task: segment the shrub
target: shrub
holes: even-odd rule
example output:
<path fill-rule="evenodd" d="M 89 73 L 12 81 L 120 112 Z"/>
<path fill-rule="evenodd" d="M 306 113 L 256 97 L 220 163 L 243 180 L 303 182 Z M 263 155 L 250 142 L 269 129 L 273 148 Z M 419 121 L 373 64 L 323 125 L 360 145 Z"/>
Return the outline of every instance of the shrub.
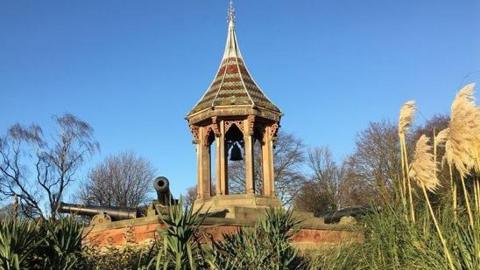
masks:
<path fill-rule="evenodd" d="M 81 244 L 82 236 L 82 227 L 70 218 L 63 219 L 56 221 L 36 221 L 14 218 L 11 218 L 0 221 L 0 269 L 60 269 L 62 270 L 73 269 L 82 262 Z"/>
<path fill-rule="evenodd" d="M 107 247 L 103 249 L 95 248 L 86 248 L 84 251 L 84 269 L 89 270 L 106 270 L 129 269 L 152 269 L 153 267 L 149 266 L 150 261 L 154 258 L 158 252 L 158 243 L 152 243 L 151 245 L 141 246 L 127 245 L 121 248 L 115 247 Z"/>
<path fill-rule="evenodd" d="M 293 218 L 293 214 L 291 210 L 275 209 L 267 209 L 265 218 L 258 222 L 253 229 L 243 228 L 239 229 L 238 233 L 224 235 L 223 241 L 213 241 L 209 264 L 212 269 L 302 269 L 306 267 L 305 261 L 298 255 L 296 250 L 290 245 L 289 240 L 296 231 L 300 222 Z"/>
<path fill-rule="evenodd" d="M 40 243 L 35 254 L 39 259 L 36 265 L 37 269 L 57 269 L 61 270 L 76 269 L 75 266 L 80 264 L 82 259 L 82 226 L 75 221 L 74 219 L 69 217 L 55 221 L 49 221 L 41 223 L 37 232 L 39 238 L 40 237 L 44 236 L 40 242 Z"/>
<path fill-rule="evenodd" d="M 37 228 L 37 224 L 29 221 L 8 218 L 1 221 L 0 224 L 0 269 L 28 269 L 32 267 L 32 260 L 34 256 L 34 252 L 42 239 L 38 239 Z"/>
<path fill-rule="evenodd" d="M 165 227 L 160 230 L 160 234 L 162 246 L 157 255 L 150 263 L 147 268 L 155 266 L 156 269 L 205 269 L 205 259 L 206 255 L 200 241 L 200 237 L 199 226 L 203 223 L 205 216 L 199 214 L 200 209 L 193 211 L 193 205 L 184 205 L 181 199 L 179 204 L 170 206 L 166 215 L 161 214 L 160 218 Z"/>

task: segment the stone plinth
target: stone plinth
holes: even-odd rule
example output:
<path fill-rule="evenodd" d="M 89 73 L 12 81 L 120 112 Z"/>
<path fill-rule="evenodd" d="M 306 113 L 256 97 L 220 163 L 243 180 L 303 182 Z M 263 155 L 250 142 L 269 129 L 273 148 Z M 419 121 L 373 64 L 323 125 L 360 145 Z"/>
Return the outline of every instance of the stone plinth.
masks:
<path fill-rule="evenodd" d="M 212 197 L 208 199 L 197 199 L 194 204 L 194 210 L 201 208 L 200 212 L 204 213 L 208 211 L 209 213 L 224 212 L 225 214 L 223 217 L 231 219 L 242 218 L 242 219 L 247 218 L 250 216 L 264 215 L 266 209 L 271 207 L 276 208 L 281 207 L 281 203 L 277 198 L 262 196 L 251 194 L 232 194 L 230 195 L 220 195 Z"/>
<path fill-rule="evenodd" d="M 89 246 L 105 247 L 106 246 L 122 246 L 128 243 L 142 245 L 158 239 L 158 230 L 164 226 L 158 216 L 149 217 L 118 221 L 89 227 L 85 228 L 85 239 L 84 243 Z M 297 247 L 303 249 L 313 249 L 350 242 L 358 242 L 363 240 L 363 234 L 359 229 L 353 225 L 324 224 L 323 219 L 313 217 L 311 213 L 295 212 L 294 214 L 298 219 L 302 220 L 301 228 L 297 234 L 292 238 L 292 244 Z M 204 239 L 212 238 L 216 240 L 222 240 L 224 234 L 236 233 L 241 227 L 253 227 L 262 216 L 264 209 L 244 208 L 236 206 L 232 208 L 235 218 L 219 217 L 207 217 L 201 227 L 201 231 L 208 236 Z"/>

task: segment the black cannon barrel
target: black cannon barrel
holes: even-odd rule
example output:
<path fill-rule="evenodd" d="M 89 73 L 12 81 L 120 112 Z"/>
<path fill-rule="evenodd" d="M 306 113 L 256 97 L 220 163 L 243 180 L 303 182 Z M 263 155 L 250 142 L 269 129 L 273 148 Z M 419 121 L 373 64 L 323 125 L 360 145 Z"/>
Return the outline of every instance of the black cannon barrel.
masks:
<path fill-rule="evenodd" d="M 130 208 L 110 207 L 92 206 L 88 206 L 76 204 L 72 204 L 60 202 L 59 213 L 68 213 L 75 214 L 92 217 L 99 214 L 106 214 L 112 218 L 112 220 L 117 220 L 132 219 L 137 217 L 137 209 Z"/>
<path fill-rule="evenodd" d="M 156 178 L 153 182 L 153 185 L 157 193 L 157 199 L 159 203 L 165 206 L 167 206 L 174 203 L 173 197 L 170 191 L 169 184 L 169 180 L 165 177 L 161 176 Z"/>

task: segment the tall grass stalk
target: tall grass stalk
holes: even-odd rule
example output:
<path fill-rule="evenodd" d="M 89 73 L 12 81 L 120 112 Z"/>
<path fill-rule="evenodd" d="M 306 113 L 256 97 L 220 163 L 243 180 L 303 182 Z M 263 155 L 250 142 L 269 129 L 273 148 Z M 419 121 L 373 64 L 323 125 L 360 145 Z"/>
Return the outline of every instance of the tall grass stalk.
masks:
<path fill-rule="evenodd" d="M 399 121 L 398 128 L 398 132 L 400 144 L 401 159 L 402 173 L 403 176 L 402 181 L 403 190 L 401 195 L 402 201 L 406 201 L 406 197 L 408 198 L 408 203 L 410 214 L 411 221 L 415 223 L 415 214 L 413 202 L 412 189 L 410 179 L 408 175 L 408 163 L 408 156 L 406 142 L 406 133 L 411 125 L 415 114 L 416 108 L 414 101 L 407 101 L 402 107 L 400 111 Z M 406 206 L 406 202 L 402 203 Z"/>
<path fill-rule="evenodd" d="M 465 180 L 464 176 L 461 175 L 460 178 L 464 196 L 465 204 L 466 204 L 467 212 L 469 219 L 470 226 L 473 228 L 474 226 L 473 214 L 471 208 L 469 195 L 465 184 Z"/>
<path fill-rule="evenodd" d="M 453 212 L 455 221 L 457 221 L 457 214 L 458 210 L 457 205 L 458 205 L 457 200 L 457 186 L 455 181 L 453 177 L 453 172 L 452 165 L 450 164 L 448 164 L 449 169 L 450 181 L 451 192 L 452 194 L 452 198 Z"/>
<path fill-rule="evenodd" d="M 451 269 L 454 270 L 456 269 L 453 264 L 452 257 L 448 248 L 447 243 L 444 237 L 441 229 L 436 218 L 429 199 L 426 189 L 424 185 L 420 185 L 423 192 L 427 205 L 436 229 L 441 242 L 443 246 L 444 252 L 447 258 L 448 263 Z"/>

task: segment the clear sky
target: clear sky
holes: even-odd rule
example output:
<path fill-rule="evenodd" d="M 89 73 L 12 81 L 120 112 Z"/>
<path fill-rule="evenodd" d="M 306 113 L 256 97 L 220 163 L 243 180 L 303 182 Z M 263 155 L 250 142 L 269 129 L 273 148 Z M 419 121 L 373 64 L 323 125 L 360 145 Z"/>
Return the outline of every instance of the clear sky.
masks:
<path fill-rule="evenodd" d="M 35 122 L 45 126 L 50 124 L 52 115 L 70 112 L 89 122 L 95 129 L 95 134 L 103 150 L 88 164 L 87 168 L 107 155 L 125 150 L 133 150 L 152 161 L 159 174 L 170 177 L 175 195 L 196 183 L 195 153 L 184 117 L 204 92 L 215 75 L 223 51 L 227 29 L 226 18 L 227 0 L 142 1 L 94 0 L 68 1 L 0 0 L 0 132 L 15 122 L 27 124 Z M 253 76 L 267 94 L 283 110 L 282 130 L 295 133 L 311 146 L 328 145 L 340 160 L 352 150 L 356 134 L 371 121 L 397 118 L 397 113 L 404 100 L 417 99 L 422 120 L 436 113 L 447 113 L 455 92 L 463 83 L 480 81 L 480 0 L 427 0 L 419 1 L 363 0 L 236 0 L 237 34 L 242 53 Z"/>

